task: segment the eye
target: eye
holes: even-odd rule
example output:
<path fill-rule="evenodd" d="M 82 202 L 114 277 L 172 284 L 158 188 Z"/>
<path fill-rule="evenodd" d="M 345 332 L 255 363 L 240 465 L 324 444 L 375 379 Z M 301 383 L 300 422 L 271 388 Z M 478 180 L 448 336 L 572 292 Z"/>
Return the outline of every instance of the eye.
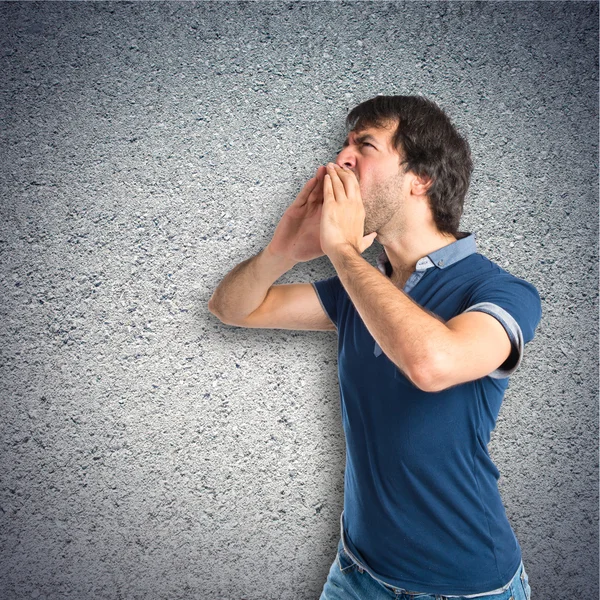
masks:
<path fill-rule="evenodd" d="M 359 146 L 369 146 L 375 149 L 375 145 L 374 147 L 371 143 L 365 142 L 360 142 Z M 337 154 L 340 154 L 346 147 L 347 146 L 342 146 L 342 147 L 338 149 Z"/>

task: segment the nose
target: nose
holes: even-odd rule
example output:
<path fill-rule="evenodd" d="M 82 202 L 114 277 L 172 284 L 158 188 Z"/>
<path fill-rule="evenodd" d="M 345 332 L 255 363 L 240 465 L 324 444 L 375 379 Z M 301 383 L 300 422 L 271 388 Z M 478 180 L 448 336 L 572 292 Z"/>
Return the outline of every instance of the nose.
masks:
<path fill-rule="evenodd" d="M 349 147 L 344 148 L 339 152 L 335 161 L 336 164 L 341 167 L 346 167 L 354 171 L 356 164 L 356 159 L 354 154 L 350 146 Z"/>

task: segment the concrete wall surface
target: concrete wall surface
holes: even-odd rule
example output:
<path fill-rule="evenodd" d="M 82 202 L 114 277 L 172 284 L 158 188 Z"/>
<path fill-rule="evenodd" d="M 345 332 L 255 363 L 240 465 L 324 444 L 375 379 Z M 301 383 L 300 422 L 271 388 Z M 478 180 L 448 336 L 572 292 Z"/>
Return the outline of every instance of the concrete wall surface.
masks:
<path fill-rule="evenodd" d="M 476 232 L 479 252 L 538 287 L 543 305 L 542 322 L 508 388 L 489 450 L 502 475 L 499 484 L 507 514 L 519 540 L 535 599 L 598 599 L 598 4 L 594 2 L 82 2 L 5 2 L 0 5 L 0 291 L 0 446 L 0 599 L 177 598 L 268 600 L 317 599 L 335 555 L 343 497 L 345 445 L 340 416 L 335 332 L 243 329 L 222 324 L 206 307 L 215 288 L 231 267 L 265 248 L 283 212 L 318 166 L 334 159 L 345 136 L 344 119 L 349 109 L 376 94 L 421 94 L 439 102 L 470 142 L 476 166 L 460 230 Z M 294 266 L 277 283 L 313 281 L 336 274 L 327 256 Z M 376 242 L 363 255 L 373 264 L 382 247 Z"/>

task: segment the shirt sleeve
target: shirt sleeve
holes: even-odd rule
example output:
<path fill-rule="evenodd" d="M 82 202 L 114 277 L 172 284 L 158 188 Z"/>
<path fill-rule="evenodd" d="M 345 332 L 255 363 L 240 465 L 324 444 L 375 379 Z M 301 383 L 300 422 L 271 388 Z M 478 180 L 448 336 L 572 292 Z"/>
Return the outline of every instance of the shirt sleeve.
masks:
<path fill-rule="evenodd" d="M 314 282 L 311 282 L 317 294 L 317 296 L 323 308 L 335 326 L 338 327 L 338 309 L 342 285 L 337 274 L 336 276 Z"/>
<path fill-rule="evenodd" d="M 511 342 L 511 354 L 505 362 L 488 376 L 499 379 L 506 378 L 516 371 L 522 360 L 525 344 L 532 340 L 541 317 L 541 302 L 538 290 L 530 283 L 505 272 L 486 283 L 472 295 L 468 308 L 463 312 L 476 311 L 484 312 L 496 318 L 503 326 Z"/>

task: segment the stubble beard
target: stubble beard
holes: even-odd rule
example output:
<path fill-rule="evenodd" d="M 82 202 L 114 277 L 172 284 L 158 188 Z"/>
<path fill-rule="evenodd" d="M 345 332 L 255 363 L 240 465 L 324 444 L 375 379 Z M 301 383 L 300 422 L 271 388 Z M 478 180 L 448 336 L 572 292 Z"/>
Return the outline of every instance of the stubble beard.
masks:
<path fill-rule="evenodd" d="M 382 182 L 378 182 L 363 198 L 363 202 L 365 209 L 364 235 L 368 235 L 375 231 L 380 232 L 383 227 L 395 217 L 395 231 L 400 235 L 402 234 L 404 219 L 402 218 L 403 210 L 403 203 L 401 199 L 401 193 L 404 177 L 404 173 L 399 173 Z"/>

